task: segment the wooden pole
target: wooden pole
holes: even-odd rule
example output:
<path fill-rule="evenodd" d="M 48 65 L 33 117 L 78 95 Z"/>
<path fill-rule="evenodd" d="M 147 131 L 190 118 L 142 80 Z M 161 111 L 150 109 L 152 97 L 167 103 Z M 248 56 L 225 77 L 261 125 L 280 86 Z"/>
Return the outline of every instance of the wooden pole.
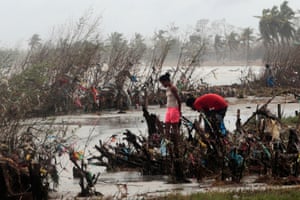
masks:
<path fill-rule="evenodd" d="M 280 120 L 282 116 L 281 115 L 281 104 L 277 104 L 278 119 L 279 118 Z"/>
<path fill-rule="evenodd" d="M 241 127 L 241 123 L 240 114 L 240 109 L 237 110 L 237 115 L 236 126 L 236 130 L 239 131 L 240 131 Z"/>

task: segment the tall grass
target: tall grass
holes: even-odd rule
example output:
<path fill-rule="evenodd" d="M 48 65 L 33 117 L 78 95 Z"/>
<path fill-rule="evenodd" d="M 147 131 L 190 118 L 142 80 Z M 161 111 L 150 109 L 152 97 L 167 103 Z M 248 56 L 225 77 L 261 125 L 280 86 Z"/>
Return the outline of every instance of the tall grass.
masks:
<path fill-rule="evenodd" d="M 246 192 L 224 193 L 215 192 L 201 193 L 189 195 L 188 196 L 172 194 L 167 196 L 161 197 L 153 198 L 153 200 L 203 200 L 295 200 L 300 199 L 300 191 L 297 189 L 284 189 L 282 190 L 270 190 L 264 191 Z"/>
<path fill-rule="evenodd" d="M 280 120 L 284 123 L 282 124 L 293 125 L 297 125 L 295 124 L 299 123 L 299 116 L 290 116 L 288 117 L 282 118 L 282 120 Z"/>

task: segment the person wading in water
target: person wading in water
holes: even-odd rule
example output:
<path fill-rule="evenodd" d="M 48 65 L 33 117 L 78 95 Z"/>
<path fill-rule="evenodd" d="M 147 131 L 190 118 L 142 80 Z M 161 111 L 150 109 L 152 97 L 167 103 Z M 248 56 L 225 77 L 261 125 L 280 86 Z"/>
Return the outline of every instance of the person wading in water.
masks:
<path fill-rule="evenodd" d="M 170 135 L 172 134 L 176 135 L 179 134 L 179 125 L 181 113 L 181 104 L 180 100 L 176 86 L 173 85 L 170 79 L 170 75 L 171 74 L 167 73 L 159 77 L 159 79 L 160 83 L 166 88 L 167 88 L 166 92 L 167 100 L 167 109 L 165 117 L 166 128 L 165 133 L 167 138 L 173 137 Z"/>
<path fill-rule="evenodd" d="M 180 151 L 179 140 L 180 136 L 179 135 L 179 127 L 181 115 L 181 103 L 176 86 L 173 85 L 170 79 L 170 74 L 166 73 L 159 78 L 160 83 L 166 88 L 167 88 L 166 92 L 167 100 L 167 109 L 165 117 L 165 137 L 171 141 L 171 145 L 168 145 L 168 149 L 172 164 L 174 180 L 176 182 L 188 182 L 185 177 L 183 170 L 182 172 L 183 167 L 182 156 Z"/>

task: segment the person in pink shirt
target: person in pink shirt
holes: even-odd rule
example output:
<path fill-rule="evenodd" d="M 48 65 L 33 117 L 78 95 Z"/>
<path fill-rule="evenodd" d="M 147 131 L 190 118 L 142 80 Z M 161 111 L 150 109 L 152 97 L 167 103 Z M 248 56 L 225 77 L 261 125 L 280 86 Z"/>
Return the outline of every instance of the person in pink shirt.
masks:
<path fill-rule="evenodd" d="M 192 97 L 187 99 L 186 101 L 186 105 L 194 110 L 204 113 L 208 120 L 208 121 L 209 122 L 205 121 L 205 131 L 208 132 L 212 132 L 211 128 L 212 128 L 209 124 L 210 122 L 211 126 L 215 121 L 212 120 L 217 120 L 219 130 L 223 136 L 226 136 L 226 130 L 224 124 L 224 118 L 227 110 L 228 104 L 226 100 L 221 96 L 217 94 L 211 93 L 208 94 L 205 94 L 197 98 Z"/>

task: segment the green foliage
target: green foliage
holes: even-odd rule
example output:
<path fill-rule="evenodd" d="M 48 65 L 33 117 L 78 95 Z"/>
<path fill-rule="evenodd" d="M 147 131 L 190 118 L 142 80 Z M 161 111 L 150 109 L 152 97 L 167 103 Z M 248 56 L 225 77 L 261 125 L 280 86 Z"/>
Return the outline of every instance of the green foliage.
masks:
<path fill-rule="evenodd" d="M 226 40 L 227 38 L 227 44 L 229 48 L 230 51 L 236 51 L 238 49 L 240 41 L 239 40 L 239 36 L 236 32 L 233 31 L 227 36 Z"/>
<path fill-rule="evenodd" d="M 21 91 L 19 92 L 26 92 L 26 94 L 34 92 L 35 90 L 39 90 L 44 86 L 48 79 L 49 78 L 47 74 L 48 69 L 48 65 L 46 64 L 41 63 L 39 64 L 33 65 L 29 67 L 23 71 L 19 74 L 15 76 L 11 79 L 11 85 L 17 86 L 18 87 L 14 89 Z"/>
<path fill-rule="evenodd" d="M 264 9 L 262 12 L 262 16 L 257 17 L 260 19 L 259 24 L 259 29 L 263 40 L 266 45 L 271 44 L 277 43 L 277 44 L 281 43 L 282 44 L 288 43 L 290 40 L 294 38 L 295 34 L 295 30 L 294 25 L 292 22 L 293 18 L 294 20 L 295 13 L 288 5 L 288 1 L 284 1 L 280 6 L 279 10 L 277 6 L 274 6 L 270 9 Z"/>
<path fill-rule="evenodd" d="M 299 116 L 291 116 L 283 118 L 282 119 L 281 121 L 285 124 L 290 125 L 294 125 L 298 123 L 299 123 Z"/>
<path fill-rule="evenodd" d="M 178 194 L 171 194 L 167 196 L 154 198 L 152 199 L 159 200 L 200 200 L 198 199 L 205 200 L 279 200 L 277 199 L 284 200 L 291 200 L 300 199 L 300 191 L 296 189 L 284 189 L 280 190 L 276 190 L 245 192 L 227 192 L 223 193 L 219 192 L 214 192 L 202 193 L 194 194 L 186 196 Z"/>

